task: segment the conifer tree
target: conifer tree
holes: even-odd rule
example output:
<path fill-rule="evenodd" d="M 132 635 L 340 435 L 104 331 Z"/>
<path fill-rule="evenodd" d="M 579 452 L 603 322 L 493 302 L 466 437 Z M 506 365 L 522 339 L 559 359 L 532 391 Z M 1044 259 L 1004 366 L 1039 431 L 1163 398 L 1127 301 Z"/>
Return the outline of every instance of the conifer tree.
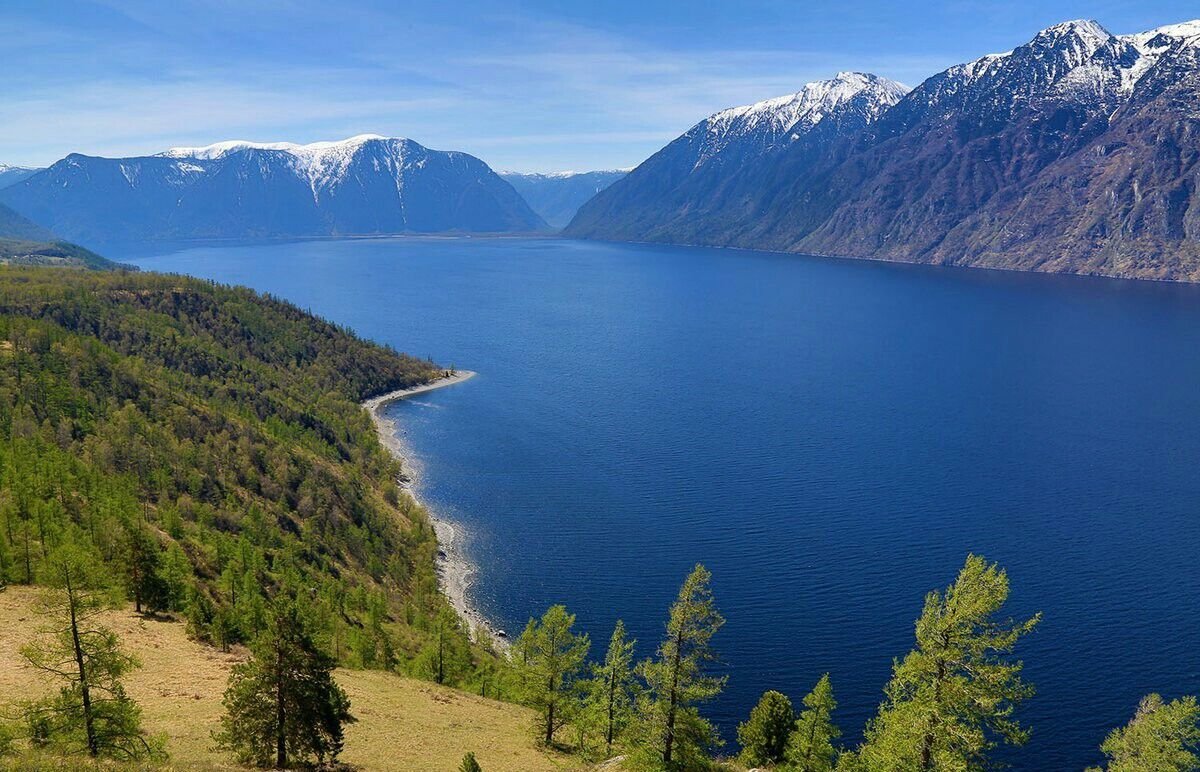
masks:
<path fill-rule="evenodd" d="M 536 726 L 542 741 L 547 746 L 553 745 L 555 732 L 573 718 L 579 706 L 577 678 L 585 663 L 590 644 L 587 634 L 575 634 L 572 629 L 576 618 L 561 605 L 556 605 L 549 608 L 538 623 L 526 628 L 520 638 L 525 663 L 517 662 L 527 702 L 538 711 Z"/>
<path fill-rule="evenodd" d="M 482 772 L 482 769 L 477 760 L 473 752 L 468 752 L 465 755 L 460 764 L 458 772 Z"/>
<path fill-rule="evenodd" d="M 1001 743 L 1023 744 L 1029 731 L 1012 717 L 1016 706 L 1035 691 L 1019 677 L 1023 665 L 1010 656 L 1019 639 L 1034 629 L 1041 614 L 1024 621 L 997 618 L 1010 592 L 1006 571 L 976 555 L 969 555 L 955 582 L 944 593 L 932 592 L 926 597 L 923 613 L 916 624 L 916 648 L 896 664 L 877 717 L 869 725 L 856 759 L 865 769 L 978 770 L 988 766 L 988 752 Z"/>
<path fill-rule="evenodd" d="M 750 714 L 749 719 L 738 726 L 738 740 L 742 747 L 741 760 L 749 767 L 776 765 L 784 761 L 785 754 L 796 719 L 794 709 L 790 699 L 780 692 L 771 690 L 764 693 Z"/>
<path fill-rule="evenodd" d="M 56 745 L 69 752 L 86 751 L 89 755 L 129 760 L 162 756 L 162 740 L 150 740 L 140 728 L 140 709 L 124 690 L 121 679 L 139 665 L 136 659 L 123 651 L 115 634 L 96 620 L 98 614 L 118 603 L 111 580 L 92 551 L 69 541 L 51 552 L 44 563 L 41 579 L 49 588 L 40 599 L 39 610 L 46 623 L 41 637 L 21 648 L 22 657 L 34 668 L 53 677 L 61 685 L 57 695 L 25 706 L 28 722 L 38 728 L 39 741 Z"/>
<path fill-rule="evenodd" d="M 1194 772 L 1200 769 L 1200 705 L 1195 697 L 1188 696 L 1165 703 L 1158 694 L 1150 694 L 1141 701 L 1135 715 L 1126 726 L 1115 730 L 1106 739 L 1100 748 L 1107 757 L 1107 772 Z M 1097 769 L 1090 772 L 1101 772 Z"/>
<path fill-rule="evenodd" d="M 592 677 L 588 683 L 586 713 L 589 724 L 597 729 L 604 742 L 606 756 L 611 756 L 614 744 L 626 729 L 633 713 L 633 709 L 638 691 L 634 666 L 634 651 L 637 641 L 628 638 L 623 621 L 618 620 L 612 633 L 604 661 L 592 665 Z"/>
<path fill-rule="evenodd" d="M 710 586 L 711 573 L 698 563 L 680 589 L 677 599 L 671 607 L 665 636 L 657 651 L 656 659 L 642 662 L 638 669 L 648 685 L 649 693 L 642 702 L 641 719 L 646 738 L 641 753 L 652 755 L 655 764 L 672 770 L 700 766 L 705 762 L 708 749 L 720 742 L 712 725 L 700 715 L 698 705 L 721 694 L 726 678 L 710 675 L 704 667 L 717 659 L 709 641 L 724 623 L 724 619 L 716 609 Z"/>
<path fill-rule="evenodd" d="M 135 517 L 124 523 L 124 542 L 123 549 L 125 560 L 127 588 L 135 603 L 135 611 L 140 613 L 144 610 L 151 613 L 167 610 L 170 603 L 170 589 L 161 574 L 161 546 L 141 520 Z"/>
<path fill-rule="evenodd" d="M 223 702 L 226 712 L 222 719 L 222 729 L 215 737 L 219 746 L 233 752 L 240 762 L 265 767 L 288 768 L 290 764 L 305 764 L 314 756 L 320 762 L 335 760 L 343 745 L 343 725 L 352 721 L 349 699 L 333 679 L 332 671 L 337 663 L 317 645 L 309 622 L 296 600 L 279 596 L 273 601 L 268 627 L 252 646 L 253 659 L 235 666 Z"/>
<path fill-rule="evenodd" d="M 786 752 L 787 763 L 797 772 L 831 772 L 834 768 L 837 752 L 833 743 L 841 734 L 832 720 L 832 714 L 836 707 L 829 675 L 824 674 L 813 689 L 803 700 L 804 707 L 796 721 Z"/>

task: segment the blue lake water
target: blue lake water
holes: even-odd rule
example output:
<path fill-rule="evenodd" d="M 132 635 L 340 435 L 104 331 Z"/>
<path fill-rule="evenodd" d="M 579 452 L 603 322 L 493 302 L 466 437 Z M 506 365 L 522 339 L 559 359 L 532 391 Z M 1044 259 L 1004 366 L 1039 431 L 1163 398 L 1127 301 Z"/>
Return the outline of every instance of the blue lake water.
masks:
<path fill-rule="evenodd" d="M 893 658 L 908 651 L 925 592 L 950 583 L 968 551 L 979 552 L 1010 570 L 1013 615 L 1044 611 L 1044 622 L 1019 650 L 1039 694 L 1021 709 L 1034 739 L 1005 758 L 1020 769 L 1083 769 L 1110 727 L 1126 722 L 1143 693 L 1200 693 L 1200 287 L 882 264 L 721 250 L 543 240 L 407 239 L 200 248 L 138 260 L 147 269 L 183 272 L 269 291 L 402 350 L 480 372 L 474 380 L 393 407 L 419 465 L 420 492 L 433 508 L 469 529 L 468 551 L 480 567 L 475 599 L 487 614 L 510 631 L 558 601 L 577 613 L 599 657 L 615 619 L 622 617 L 650 656 L 679 583 L 697 560 L 713 570 L 715 596 L 729 622 L 714 640 L 730 677 L 727 692 L 709 710 L 728 740 L 763 689 L 775 688 L 798 700 L 826 670 L 831 674 L 846 740 L 856 741 L 881 697 Z"/>

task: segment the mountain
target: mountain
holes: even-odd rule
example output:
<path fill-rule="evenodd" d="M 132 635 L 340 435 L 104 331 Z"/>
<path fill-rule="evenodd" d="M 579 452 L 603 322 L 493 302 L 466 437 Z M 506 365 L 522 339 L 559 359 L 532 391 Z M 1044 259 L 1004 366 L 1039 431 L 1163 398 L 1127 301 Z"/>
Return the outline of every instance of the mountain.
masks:
<path fill-rule="evenodd" d="M 529 174 L 513 172 L 501 172 L 500 176 L 511 184 L 537 214 L 553 227 L 561 228 L 568 224 L 580 207 L 598 193 L 626 175 L 629 170 L 610 170 L 612 171 L 565 172 L 546 174 Z"/>
<path fill-rule="evenodd" d="M 676 206 L 677 217 L 646 220 L 635 197 L 623 198 L 620 183 L 596 199 L 612 196 L 603 212 L 608 224 L 586 205 L 567 232 L 594 237 L 685 241 L 903 261 L 1200 281 L 1200 208 L 1195 185 L 1200 163 L 1200 21 L 1117 37 L 1093 21 L 1071 21 L 1042 30 L 1023 46 L 951 68 L 928 79 L 855 134 L 834 138 L 815 155 L 800 143 L 780 153 L 750 156 L 728 166 L 716 187 L 688 193 Z M 746 200 L 736 201 L 738 217 L 720 217 L 710 190 L 736 189 Z"/>
<path fill-rule="evenodd" d="M 0 239 L 7 239 L 31 241 L 47 241 L 53 237 L 50 231 L 30 221 L 8 207 L 0 203 Z"/>
<path fill-rule="evenodd" d="M 782 157 L 792 155 L 817 163 L 838 147 L 838 139 L 859 133 L 904 96 L 905 86 L 871 74 L 844 72 L 829 80 L 810 83 L 795 94 L 724 110 L 703 120 L 581 208 L 566 230 L 569 235 L 598 238 L 713 243 L 728 241 L 727 232 L 740 232 L 758 217 L 763 189 L 780 187 L 774 173 Z"/>
<path fill-rule="evenodd" d="M 73 154 L 27 179 L 0 191 L 0 202 L 69 239 L 94 243 L 153 240 L 328 236 L 441 232 L 511 232 L 545 229 L 546 225 L 511 187 L 479 159 L 464 153 L 430 150 L 411 140 L 365 135 L 338 142 L 260 144 L 236 141 L 195 148 L 175 148 L 156 156 L 114 159 Z"/>
<path fill-rule="evenodd" d="M 0 164 L 0 189 L 21 181 L 40 171 L 40 169 L 25 167 L 10 166 L 4 164 Z"/>

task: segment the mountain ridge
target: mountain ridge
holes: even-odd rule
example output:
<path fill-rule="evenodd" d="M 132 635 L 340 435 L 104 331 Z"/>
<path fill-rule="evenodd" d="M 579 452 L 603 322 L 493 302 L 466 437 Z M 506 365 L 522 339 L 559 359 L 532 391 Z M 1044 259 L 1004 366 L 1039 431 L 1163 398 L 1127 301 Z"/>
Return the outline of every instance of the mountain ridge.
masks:
<path fill-rule="evenodd" d="M 836 132 L 765 155 L 721 154 L 722 172 L 704 186 L 681 184 L 678 170 L 659 170 L 659 196 L 672 199 L 672 211 L 655 210 L 633 184 L 635 173 L 585 205 L 565 232 L 582 237 L 720 245 L 901 261 L 1200 281 L 1200 206 L 1194 185 L 1200 118 L 1193 106 L 1200 97 L 1200 22 L 1186 22 L 1130 35 L 1114 36 L 1094 21 L 1076 20 L 1049 27 L 1009 52 L 987 55 L 933 75 L 857 130 Z"/>
<path fill-rule="evenodd" d="M 478 158 L 462 152 L 432 150 L 408 139 L 361 135 L 347 140 L 306 145 L 229 141 L 198 148 L 174 148 L 156 155 L 114 159 L 72 154 L 25 180 L 0 191 L 0 200 L 26 217 L 68 238 L 91 243 L 179 239 L 301 237 L 446 232 L 519 232 L 544 230 L 546 225 L 508 184 Z"/>

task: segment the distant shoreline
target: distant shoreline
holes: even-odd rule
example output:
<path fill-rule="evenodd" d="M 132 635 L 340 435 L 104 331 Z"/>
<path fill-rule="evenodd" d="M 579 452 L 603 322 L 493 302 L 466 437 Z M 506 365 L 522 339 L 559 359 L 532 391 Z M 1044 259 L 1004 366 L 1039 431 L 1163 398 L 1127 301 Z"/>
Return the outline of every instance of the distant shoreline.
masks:
<path fill-rule="evenodd" d="M 436 564 L 439 586 L 459 615 L 477 635 L 485 635 L 497 649 L 507 649 L 507 641 L 498 635 L 499 630 L 470 602 L 469 591 L 477 570 L 475 565 L 466 557 L 462 543 L 464 531 L 461 525 L 437 516 L 426 507 L 435 530 L 439 547 Z M 366 400 L 362 404 L 369 412 L 382 444 L 398 459 L 407 472 L 406 455 L 408 451 L 398 437 L 396 422 L 383 414 L 383 408 L 394 402 L 439 389 L 459 384 L 475 376 L 475 371 L 460 370 L 451 375 L 417 386 L 397 390 Z M 402 488 L 419 503 L 412 481 L 402 476 L 398 481 Z"/>

